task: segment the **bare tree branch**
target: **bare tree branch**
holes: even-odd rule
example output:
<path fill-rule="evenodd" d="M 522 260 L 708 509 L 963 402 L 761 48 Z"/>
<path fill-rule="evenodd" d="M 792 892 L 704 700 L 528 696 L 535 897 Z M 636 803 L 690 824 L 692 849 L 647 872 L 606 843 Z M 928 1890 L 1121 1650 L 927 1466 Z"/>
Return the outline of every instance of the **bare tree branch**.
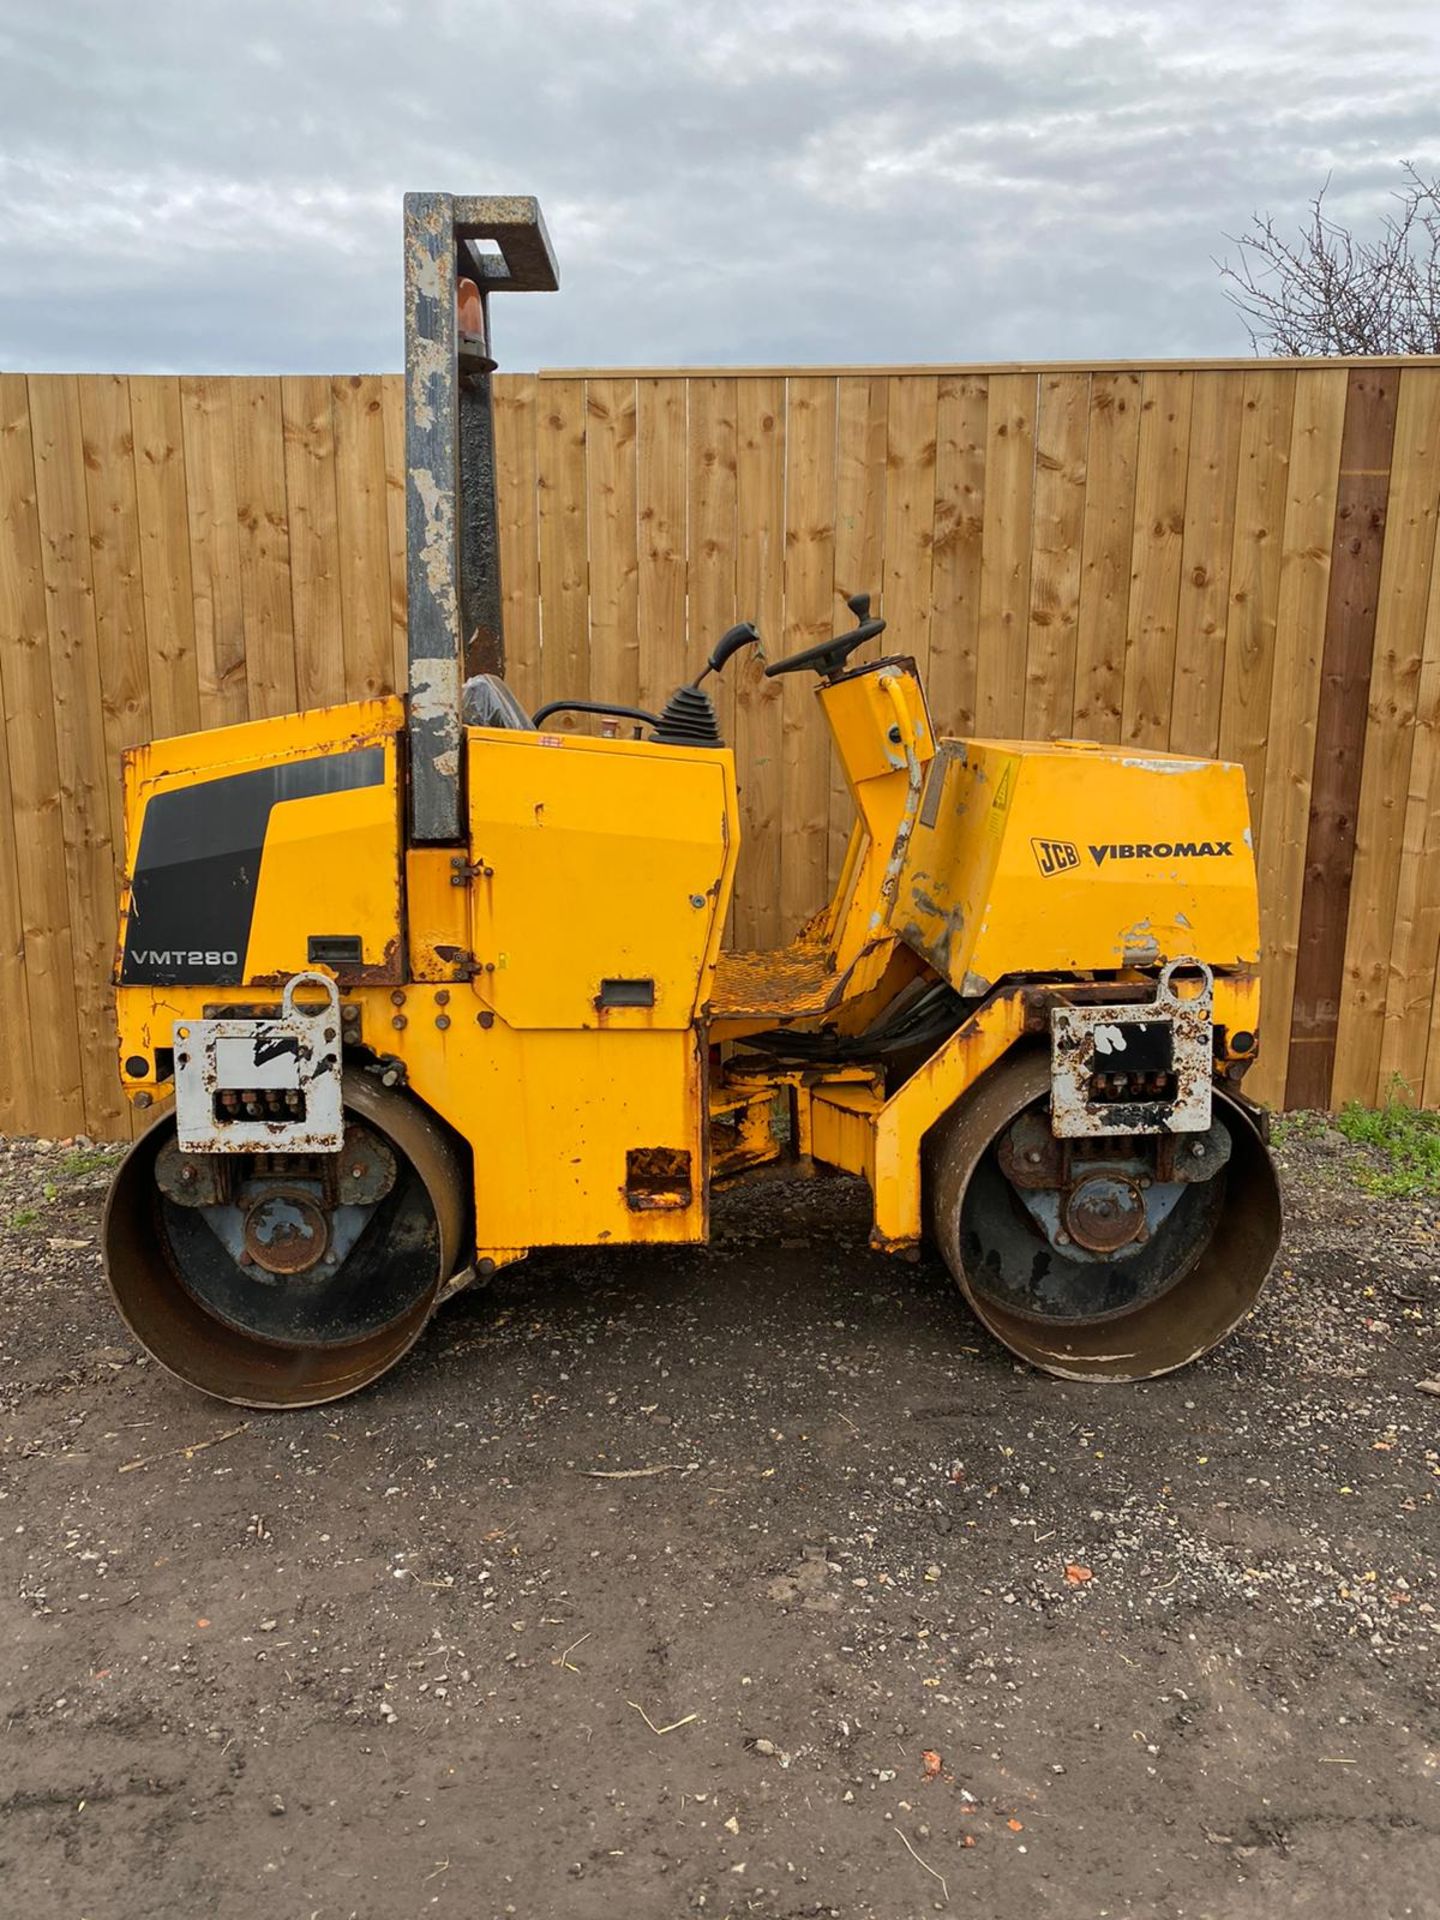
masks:
<path fill-rule="evenodd" d="M 1291 356 L 1440 353 L 1440 179 L 1426 179 L 1411 162 L 1405 164 L 1402 184 L 1374 239 L 1359 238 L 1325 212 L 1329 179 L 1309 203 L 1307 221 L 1293 238 L 1286 238 L 1269 215 L 1253 214 L 1249 231 L 1226 237 L 1237 250 L 1234 259 L 1216 262 L 1227 295 L 1243 319 L 1255 352 Z"/>

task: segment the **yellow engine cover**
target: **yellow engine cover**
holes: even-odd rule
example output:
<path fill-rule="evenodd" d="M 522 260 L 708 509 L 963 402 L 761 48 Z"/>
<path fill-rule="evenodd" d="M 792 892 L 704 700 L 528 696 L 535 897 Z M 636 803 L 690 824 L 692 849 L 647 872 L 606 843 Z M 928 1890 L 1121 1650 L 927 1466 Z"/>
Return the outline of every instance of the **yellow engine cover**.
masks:
<path fill-rule="evenodd" d="M 1245 966 L 1258 961 L 1259 931 L 1255 872 L 1243 769 L 1235 765 L 1100 747 L 1084 742 L 945 741 L 932 763 L 890 911 L 891 928 L 967 997 L 984 993 L 1005 975 L 1151 967 L 1184 956 L 1219 967 Z"/>

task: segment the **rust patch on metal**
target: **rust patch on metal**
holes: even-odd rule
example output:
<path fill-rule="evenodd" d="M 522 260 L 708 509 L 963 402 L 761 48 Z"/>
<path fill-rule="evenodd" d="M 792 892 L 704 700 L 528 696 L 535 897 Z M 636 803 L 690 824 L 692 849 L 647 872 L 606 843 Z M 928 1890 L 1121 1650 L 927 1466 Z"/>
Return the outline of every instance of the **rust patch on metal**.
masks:
<path fill-rule="evenodd" d="M 882 674 L 879 683 L 891 702 L 896 718 L 896 726 L 907 772 L 907 790 L 905 803 L 879 887 L 879 902 L 871 922 L 872 934 L 887 919 L 898 896 L 900 878 L 920 808 L 926 768 L 919 758 L 916 739 L 912 732 L 899 681 L 892 675 Z"/>
<path fill-rule="evenodd" d="M 155 1185 L 175 1204 L 195 1208 L 224 1204 L 230 1198 L 233 1163 L 228 1156 L 183 1155 L 173 1139 L 161 1148 L 155 1163 Z"/>
<path fill-rule="evenodd" d="M 387 940 L 377 961 L 349 967 L 336 968 L 339 985 L 346 986 L 390 985 L 404 979 L 405 975 L 400 938 L 396 935 Z"/>
<path fill-rule="evenodd" d="M 873 1250 L 917 1262 L 921 1256 L 921 1246 L 917 1237 L 887 1235 L 877 1227 L 872 1227 L 869 1236 L 869 1244 Z"/>
<path fill-rule="evenodd" d="M 494 972 L 494 963 L 481 964 L 469 950 L 458 945 L 437 943 L 433 949 L 436 957 L 454 969 L 454 978 L 459 981 L 473 980 L 480 972 Z"/>
<path fill-rule="evenodd" d="M 404 980 L 405 972 L 399 935 L 392 935 L 383 948 L 378 961 L 356 965 L 338 964 L 331 969 L 338 985 L 343 987 L 388 986 Z M 252 976 L 248 984 L 256 986 L 284 988 L 292 978 L 310 973 L 312 968 L 294 970 L 280 969 Z"/>
<path fill-rule="evenodd" d="M 322 1259 L 329 1245 L 329 1227 L 325 1213 L 310 1195 L 298 1189 L 269 1187 L 246 1212 L 244 1227 L 244 1249 L 251 1262 L 277 1275 L 293 1275 L 307 1271 Z"/>
<path fill-rule="evenodd" d="M 1074 1243 L 1097 1253 L 1111 1253 L 1145 1236 L 1147 1217 L 1144 1196 L 1136 1180 L 1108 1170 L 1100 1170 L 1081 1180 L 1067 1196 L 1064 1203 L 1064 1223 Z"/>
<path fill-rule="evenodd" d="M 626 1156 L 626 1181 L 624 1191 L 627 1206 L 633 1211 L 676 1211 L 688 1208 L 693 1203 L 692 1155 L 688 1149 L 654 1147 L 628 1149 Z"/>

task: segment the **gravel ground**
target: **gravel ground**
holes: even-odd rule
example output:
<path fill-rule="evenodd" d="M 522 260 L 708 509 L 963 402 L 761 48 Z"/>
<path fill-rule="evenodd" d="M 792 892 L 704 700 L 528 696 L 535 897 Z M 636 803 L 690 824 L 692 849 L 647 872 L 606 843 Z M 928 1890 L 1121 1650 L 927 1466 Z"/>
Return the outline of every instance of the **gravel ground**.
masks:
<path fill-rule="evenodd" d="M 891 1263 L 866 1251 L 864 1196 L 846 1181 L 745 1189 L 723 1198 L 709 1250 L 539 1257 L 446 1310 L 411 1359 L 366 1396 L 314 1413 L 245 1416 L 186 1391 L 130 1347 L 103 1293 L 96 1242 L 107 1157 L 64 1142 L 0 1146 L 0 1708 L 0 1877 L 7 1911 L 35 1920 L 177 1915 L 675 1920 L 690 1915 L 898 1919 L 965 1907 L 991 1917 L 1433 1915 L 1440 1911 L 1440 1712 L 1437 1707 L 1440 1403 L 1415 1384 L 1440 1372 L 1440 1266 L 1436 1205 L 1369 1198 L 1364 1156 L 1312 1121 L 1281 1144 L 1292 1226 L 1262 1307 L 1220 1352 L 1183 1375 L 1133 1389 L 1061 1385 L 1018 1369 L 971 1321 L 939 1266 Z"/>

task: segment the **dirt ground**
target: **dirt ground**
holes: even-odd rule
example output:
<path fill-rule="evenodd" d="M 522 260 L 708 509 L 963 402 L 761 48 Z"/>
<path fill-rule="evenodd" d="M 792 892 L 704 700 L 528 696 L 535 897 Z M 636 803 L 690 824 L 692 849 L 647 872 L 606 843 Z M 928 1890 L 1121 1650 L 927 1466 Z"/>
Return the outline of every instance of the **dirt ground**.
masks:
<path fill-rule="evenodd" d="M 103 1155 L 18 1141 L 0 1151 L 0 1711 L 0 1876 L 6 1912 L 35 1920 L 177 1915 L 677 1920 L 686 1915 L 903 1919 L 953 1908 L 994 1916 L 1382 1916 L 1440 1914 L 1439 1403 L 1415 1385 L 1440 1371 L 1440 1258 L 1435 1204 L 1372 1200 L 1355 1183 L 1364 1156 L 1315 1123 L 1281 1145 L 1292 1222 L 1281 1267 L 1257 1315 L 1222 1351 L 1185 1374 L 1131 1390 L 1059 1384 L 1018 1369 L 972 1322 L 939 1266 L 893 1263 L 866 1251 L 863 1195 L 845 1181 L 742 1190 L 723 1198 L 708 1251 L 540 1257 L 447 1309 L 408 1362 L 368 1394 L 325 1411 L 249 1417 L 188 1392 L 130 1347 L 103 1292 L 97 1245 Z"/>

